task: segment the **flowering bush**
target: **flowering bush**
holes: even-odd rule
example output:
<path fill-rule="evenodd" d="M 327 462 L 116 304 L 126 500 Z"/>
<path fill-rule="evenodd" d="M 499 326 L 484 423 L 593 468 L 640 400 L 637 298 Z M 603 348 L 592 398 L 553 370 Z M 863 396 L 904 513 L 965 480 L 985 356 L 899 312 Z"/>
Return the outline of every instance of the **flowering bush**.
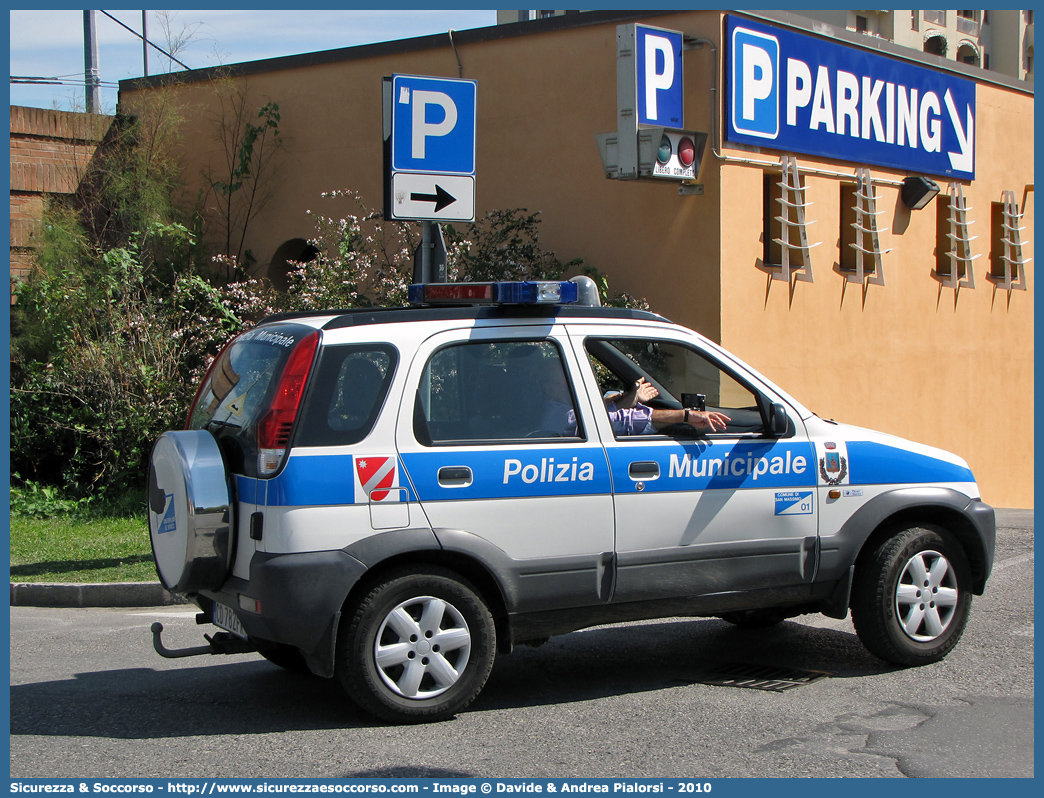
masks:
<path fill-rule="evenodd" d="M 413 254 L 420 238 L 416 225 L 384 221 L 351 191 L 331 191 L 321 198 L 336 209 L 328 214 L 315 213 L 314 259 L 293 265 L 286 292 L 276 292 L 266 278 L 220 284 L 216 276 L 239 273 L 233 256 L 212 256 L 209 278 L 192 265 L 200 259 L 196 238 L 182 225 L 153 223 L 113 248 L 92 244 L 77 222 L 55 209 L 48 228 L 43 267 L 18 287 L 12 321 L 11 464 L 17 483 L 57 485 L 66 496 L 119 495 L 144 484 L 152 442 L 165 430 L 182 427 L 195 389 L 213 358 L 232 336 L 276 312 L 405 305 L 413 273 Z M 564 264 L 538 244 L 538 215 L 520 209 L 492 212 L 462 231 L 445 228 L 449 280 L 555 279 L 583 264 L 578 260 Z M 590 267 L 583 269 L 597 280 L 604 304 L 643 304 L 623 294 L 610 299 L 606 278 Z"/>
<path fill-rule="evenodd" d="M 399 222 L 384 223 L 379 212 L 367 209 L 356 193 L 349 191 L 333 191 L 321 195 L 324 200 L 343 205 L 347 202 L 349 212 L 336 217 L 308 212 L 315 220 L 316 234 L 309 242 L 319 253 L 313 260 L 301 263 L 288 276 L 288 289 L 283 303 L 287 310 L 304 310 L 320 308 L 348 308 L 378 306 L 397 306 L 406 304 L 408 286 L 412 279 L 413 251 L 419 240 L 408 224 Z"/>

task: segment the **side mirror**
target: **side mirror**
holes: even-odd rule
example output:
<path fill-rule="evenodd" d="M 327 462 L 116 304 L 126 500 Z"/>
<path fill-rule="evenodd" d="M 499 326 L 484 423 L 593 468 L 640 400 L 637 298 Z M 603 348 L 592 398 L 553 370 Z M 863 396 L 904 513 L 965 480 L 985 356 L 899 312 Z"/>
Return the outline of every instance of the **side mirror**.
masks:
<path fill-rule="evenodd" d="M 771 435 L 777 437 L 783 437 L 788 434 L 790 425 L 789 418 L 783 405 L 778 402 L 773 402 L 769 407 L 768 432 Z"/>

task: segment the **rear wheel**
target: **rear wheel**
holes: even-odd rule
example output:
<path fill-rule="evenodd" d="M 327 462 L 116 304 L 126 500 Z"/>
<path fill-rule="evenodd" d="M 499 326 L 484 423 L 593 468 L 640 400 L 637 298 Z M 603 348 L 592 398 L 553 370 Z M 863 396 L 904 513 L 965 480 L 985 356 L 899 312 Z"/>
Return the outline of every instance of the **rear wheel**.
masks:
<path fill-rule="evenodd" d="M 964 552 L 948 533 L 930 528 L 912 527 L 901 531 L 879 544 L 857 568 L 851 605 L 853 621 L 861 641 L 871 652 L 885 660 L 902 665 L 921 665 L 942 660 L 958 642 L 964 630 L 971 606 L 970 571 Z"/>
<path fill-rule="evenodd" d="M 336 675 L 351 698 L 369 712 L 392 722 L 434 721 L 448 718 L 467 707 L 477 696 L 488 678 L 495 655 L 496 638 L 492 616 L 477 592 L 459 576 L 447 570 L 429 567 L 423 572 L 408 570 L 394 571 L 368 590 L 347 617 L 338 644 Z"/>

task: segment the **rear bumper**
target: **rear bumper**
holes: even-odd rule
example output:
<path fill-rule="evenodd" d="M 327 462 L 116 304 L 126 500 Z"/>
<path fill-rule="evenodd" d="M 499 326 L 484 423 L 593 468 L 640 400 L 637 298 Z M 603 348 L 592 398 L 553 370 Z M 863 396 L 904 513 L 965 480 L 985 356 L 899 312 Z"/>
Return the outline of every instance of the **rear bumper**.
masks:
<path fill-rule="evenodd" d="M 257 552 L 251 560 L 249 581 L 232 577 L 218 591 L 201 591 L 202 596 L 234 608 L 249 637 L 296 647 L 308 656 L 316 656 L 323 660 L 332 656 L 337 620 L 346 597 L 366 569 L 365 565 L 345 552 L 331 551 L 274 555 Z"/>

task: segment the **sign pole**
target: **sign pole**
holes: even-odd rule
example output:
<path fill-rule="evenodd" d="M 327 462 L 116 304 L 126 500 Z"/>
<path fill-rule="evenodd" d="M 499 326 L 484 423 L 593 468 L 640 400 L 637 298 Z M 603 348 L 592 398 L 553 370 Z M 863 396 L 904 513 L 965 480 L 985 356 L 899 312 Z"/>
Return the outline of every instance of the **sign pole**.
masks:
<path fill-rule="evenodd" d="M 447 274 L 448 266 L 447 253 L 441 226 L 429 220 L 421 221 L 422 229 L 422 239 L 414 254 L 414 283 L 442 283 L 447 281 Z"/>
<path fill-rule="evenodd" d="M 431 282 L 433 278 L 432 269 L 432 223 L 430 220 L 422 221 L 421 265 L 422 274 L 425 282 Z"/>

